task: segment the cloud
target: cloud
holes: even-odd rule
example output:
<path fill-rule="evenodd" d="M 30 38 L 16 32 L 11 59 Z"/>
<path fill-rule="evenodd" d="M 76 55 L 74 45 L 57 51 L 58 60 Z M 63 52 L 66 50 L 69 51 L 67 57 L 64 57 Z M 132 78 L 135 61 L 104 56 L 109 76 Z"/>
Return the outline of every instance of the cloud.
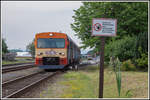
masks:
<path fill-rule="evenodd" d="M 75 9 L 81 5 L 81 2 L 79 1 L 58 1 L 60 2 L 56 1 L 2 1 L 2 7 L 3 9 L 8 8 L 12 8 L 8 10 L 13 11 L 22 11 L 24 10 L 29 11 L 27 10 L 33 11 L 37 11 L 42 12 L 40 11 L 44 12 L 51 11 L 53 12 L 58 11 L 71 9 Z"/>
<path fill-rule="evenodd" d="M 43 32 L 56 32 L 61 31 L 68 34 L 79 46 L 81 41 L 81 40 L 74 36 L 75 32 L 71 29 L 70 25 L 73 21 L 72 17 L 74 14 L 73 10 L 76 9 L 77 9 L 82 5 L 81 2 L 69 1 L 71 2 L 65 1 L 60 2 L 48 1 L 2 1 L 1 6 L 2 4 L 2 31 L 3 35 L 6 39 L 9 49 L 16 48 L 18 48 L 25 49 L 27 44 L 29 44 L 33 39 L 36 33 Z"/>

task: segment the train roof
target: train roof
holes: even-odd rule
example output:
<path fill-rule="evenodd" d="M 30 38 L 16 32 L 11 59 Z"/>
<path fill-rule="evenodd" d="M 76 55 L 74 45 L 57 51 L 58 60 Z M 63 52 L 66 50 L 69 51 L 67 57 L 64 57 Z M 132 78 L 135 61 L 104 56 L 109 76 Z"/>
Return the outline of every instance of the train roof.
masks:
<path fill-rule="evenodd" d="M 67 36 L 67 34 L 58 32 L 42 32 L 40 33 L 35 34 L 37 35 L 41 35 L 53 33 L 51 34 L 57 34 Z"/>

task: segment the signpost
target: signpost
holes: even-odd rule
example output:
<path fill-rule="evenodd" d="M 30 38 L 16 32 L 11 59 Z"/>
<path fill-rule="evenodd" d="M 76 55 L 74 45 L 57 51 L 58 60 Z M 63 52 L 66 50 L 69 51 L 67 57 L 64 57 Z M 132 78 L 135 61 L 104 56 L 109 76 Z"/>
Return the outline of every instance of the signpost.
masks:
<path fill-rule="evenodd" d="M 99 98 L 103 98 L 103 91 L 104 75 L 104 54 L 105 42 L 105 38 L 103 37 L 107 36 L 105 37 L 110 36 L 116 36 L 117 28 L 117 21 L 116 19 L 104 18 L 94 18 L 92 22 L 92 36 L 103 36 L 99 39 L 101 39 L 101 43 L 100 54 L 100 64 L 99 79 Z"/>

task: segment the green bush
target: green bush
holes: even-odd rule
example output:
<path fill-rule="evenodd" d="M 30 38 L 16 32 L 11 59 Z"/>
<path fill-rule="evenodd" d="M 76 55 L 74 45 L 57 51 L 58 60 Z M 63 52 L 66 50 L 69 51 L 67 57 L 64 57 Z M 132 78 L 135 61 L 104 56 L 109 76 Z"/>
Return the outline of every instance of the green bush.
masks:
<path fill-rule="evenodd" d="M 136 58 L 141 58 L 143 53 L 147 53 L 148 51 L 148 33 L 147 32 L 144 32 L 140 33 L 137 37 L 136 50 L 136 56 L 135 54 Z"/>
<path fill-rule="evenodd" d="M 2 53 L 5 53 L 3 54 L 8 53 L 8 47 L 6 43 L 6 41 L 3 37 L 2 40 Z"/>
<path fill-rule="evenodd" d="M 111 42 L 105 46 L 105 61 L 109 60 L 109 57 L 112 56 L 117 57 L 119 58 L 121 62 L 126 61 L 126 60 L 134 58 L 136 54 L 136 38 L 134 37 L 127 36 L 119 40 L 115 40 Z"/>
<path fill-rule="evenodd" d="M 142 57 L 137 59 L 136 61 L 138 68 L 138 69 L 147 71 L 148 69 L 148 54 L 144 53 L 141 55 Z"/>
<path fill-rule="evenodd" d="M 130 59 L 128 60 L 123 62 L 121 68 L 122 71 L 135 71 L 136 70 L 136 66 L 133 64 L 132 63 Z"/>

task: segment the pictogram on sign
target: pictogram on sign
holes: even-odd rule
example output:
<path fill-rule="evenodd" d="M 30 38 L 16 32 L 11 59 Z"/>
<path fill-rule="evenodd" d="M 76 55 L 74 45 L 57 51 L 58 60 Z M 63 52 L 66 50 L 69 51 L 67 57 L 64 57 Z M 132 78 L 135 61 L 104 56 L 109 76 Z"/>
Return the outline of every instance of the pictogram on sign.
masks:
<path fill-rule="evenodd" d="M 102 29 L 102 25 L 100 23 L 96 23 L 95 25 L 94 23 L 94 30 L 96 31 L 100 31 Z"/>

